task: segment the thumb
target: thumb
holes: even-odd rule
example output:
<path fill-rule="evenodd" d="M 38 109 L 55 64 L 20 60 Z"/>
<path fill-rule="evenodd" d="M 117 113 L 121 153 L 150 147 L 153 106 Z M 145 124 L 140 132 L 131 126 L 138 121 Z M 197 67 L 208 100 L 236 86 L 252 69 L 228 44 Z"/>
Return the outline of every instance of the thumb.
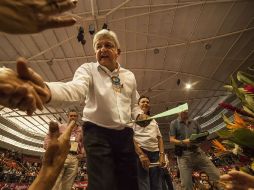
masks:
<path fill-rule="evenodd" d="M 28 80 L 42 87 L 46 86 L 45 85 L 43 80 L 41 76 L 33 70 L 34 69 L 29 68 L 27 64 L 28 64 L 26 59 L 22 57 L 21 57 L 17 59 L 17 72 L 20 77 L 21 78 L 25 80 Z"/>
<path fill-rule="evenodd" d="M 58 138 L 60 134 L 59 130 L 59 126 L 57 122 L 51 121 L 50 120 L 49 127 L 49 135 L 51 136 L 52 140 L 55 139 L 57 139 Z"/>

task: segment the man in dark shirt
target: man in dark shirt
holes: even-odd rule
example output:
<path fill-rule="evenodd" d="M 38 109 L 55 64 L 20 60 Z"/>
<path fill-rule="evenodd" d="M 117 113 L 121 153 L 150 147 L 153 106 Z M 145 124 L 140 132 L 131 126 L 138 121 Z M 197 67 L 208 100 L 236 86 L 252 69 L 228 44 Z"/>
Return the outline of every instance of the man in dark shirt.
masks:
<path fill-rule="evenodd" d="M 170 129 L 170 142 L 175 143 L 176 152 L 178 152 L 177 157 L 177 161 L 180 172 L 181 183 L 184 190 L 192 190 L 193 186 L 192 177 L 192 173 L 194 169 L 198 169 L 204 171 L 208 174 L 211 181 L 217 181 L 219 178 L 219 171 L 208 158 L 203 151 L 199 148 L 197 144 L 192 144 L 189 138 L 193 134 L 197 134 L 201 132 L 200 126 L 197 122 L 193 120 L 189 120 L 188 111 L 184 111 L 179 113 L 179 117 L 175 120 L 171 122 Z"/>

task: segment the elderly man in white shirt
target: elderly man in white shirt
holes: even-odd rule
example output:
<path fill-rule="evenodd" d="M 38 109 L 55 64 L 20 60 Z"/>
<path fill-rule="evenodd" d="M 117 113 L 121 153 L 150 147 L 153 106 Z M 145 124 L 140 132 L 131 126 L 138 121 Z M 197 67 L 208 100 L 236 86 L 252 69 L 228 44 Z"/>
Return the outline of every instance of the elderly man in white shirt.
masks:
<path fill-rule="evenodd" d="M 8 93 L 12 95 L 4 98 L 2 101 L 4 105 L 13 108 L 17 108 L 28 112 L 31 115 L 36 108 L 41 109 L 44 104 L 56 107 L 65 107 L 74 103 L 85 103 L 82 120 L 84 121 L 84 144 L 87 156 L 87 168 L 89 181 L 88 190 L 134 190 L 138 189 L 137 178 L 137 160 L 134 149 L 133 138 L 133 131 L 127 124 L 130 120 L 135 119 L 141 120 L 147 117 L 139 107 L 137 103 L 139 96 L 137 92 L 136 81 L 133 73 L 121 67 L 117 60 L 120 53 L 120 47 L 119 42 L 115 33 L 104 29 L 95 34 L 93 41 L 93 45 L 96 55 L 97 62 L 93 63 L 86 63 L 80 66 L 75 73 L 73 80 L 67 83 L 57 82 L 44 83 L 43 79 L 30 68 L 28 68 L 24 60 L 17 61 L 17 74 L 10 70 L 6 75 L 12 80 L 7 80 L 3 74 L 0 78 L 2 88 L 6 88 L 10 91 L 13 89 L 18 89 L 20 93 L 18 95 L 14 93 Z"/>

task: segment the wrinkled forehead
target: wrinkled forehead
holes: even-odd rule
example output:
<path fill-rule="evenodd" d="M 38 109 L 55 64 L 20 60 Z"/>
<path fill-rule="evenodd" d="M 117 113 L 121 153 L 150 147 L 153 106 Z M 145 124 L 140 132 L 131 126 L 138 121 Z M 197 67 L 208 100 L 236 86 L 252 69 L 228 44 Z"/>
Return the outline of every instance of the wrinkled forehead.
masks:
<path fill-rule="evenodd" d="M 114 39 L 114 38 L 109 36 L 103 35 L 105 36 L 101 36 L 97 38 L 94 42 L 94 49 L 96 49 L 96 46 L 99 44 L 109 43 L 113 44 L 117 49 L 117 44 Z"/>

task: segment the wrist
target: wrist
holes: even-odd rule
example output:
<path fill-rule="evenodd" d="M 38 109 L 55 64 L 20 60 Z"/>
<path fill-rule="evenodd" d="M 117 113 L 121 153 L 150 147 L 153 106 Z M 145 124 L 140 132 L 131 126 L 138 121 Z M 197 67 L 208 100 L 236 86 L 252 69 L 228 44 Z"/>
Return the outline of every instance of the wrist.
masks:
<path fill-rule="evenodd" d="M 45 103 L 49 103 L 50 102 L 52 97 L 51 96 L 51 92 L 49 87 L 46 82 L 45 84 L 44 82 L 45 88 L 43 89 L 47 88 L 46 89 L 48 93 L 48 95 L 45 99 Z"/>

